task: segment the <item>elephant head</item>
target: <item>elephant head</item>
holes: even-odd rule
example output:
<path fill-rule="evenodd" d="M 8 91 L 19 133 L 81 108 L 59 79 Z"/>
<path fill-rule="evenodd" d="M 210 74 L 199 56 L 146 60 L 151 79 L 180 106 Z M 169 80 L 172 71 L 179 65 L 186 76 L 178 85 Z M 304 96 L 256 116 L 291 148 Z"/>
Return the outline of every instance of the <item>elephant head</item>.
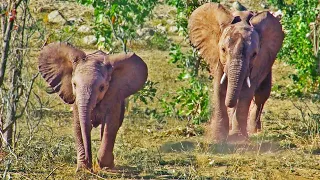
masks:
<path fill-rule="evenodd" d="M 71 104 L 75 103 L 78 112 L 77 116 L 81 129 L 79 136 L 83 143 L 84 157 L 84 164 L 90 168 L 91 164 L 91 138 L 90 134 L 95 115 L 93 110 L 102 104 L 104 107 L 97 108 L 106 111 L 106 107 L 111 107 L 117 102 L 123 101 L 125 98 L 141 89 L 147 78 L 147 67 L 140 57 L 133 53 L 113 55 L 108 55 L 101 51 L 98 51 L 92 54 L 87 55 L 82 51 L 69 44 L 57 42 L 59 43 L 52 43 L 44 47 L 39 57 L 39 71 L 43 77 L 53 89 L 66 103 Z"/>
<path fill-rule="evenodd" d="M 277 54 L 281 47 L 284 36 L 281 25 L 278 20 L 268 12 L 263 12 L 255 14 L 248 11 L 232 13 L 225 9 L 222 5 L 214 3 L 207 3 L 195 10 L 190 17 L 188 26 L 189 30 L 189 37 L 192 44 L 198 49 L 199 53 L 210 65 L 212 71 L 215 71 L 218 66 L 222 68 L 224 73 L 220 81 L 222 85 L 227 78 L 227 91 L 225 101 L 226 107 L 235 107 L 237 103 L 241 89 L 245 86 L 248 88 L 256 88 L 251 86 L 251 80 L 258 76 L 259 70 L 255 70 L 267 63 L 268 67 L 263 68 L 271 68 Z"/>

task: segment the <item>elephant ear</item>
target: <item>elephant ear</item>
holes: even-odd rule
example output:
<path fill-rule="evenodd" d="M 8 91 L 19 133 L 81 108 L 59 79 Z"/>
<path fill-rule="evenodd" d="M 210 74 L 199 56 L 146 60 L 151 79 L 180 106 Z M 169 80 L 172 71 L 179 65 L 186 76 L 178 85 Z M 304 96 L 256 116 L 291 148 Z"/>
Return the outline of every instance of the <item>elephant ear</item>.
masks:
<path fill-rule="evenodd" d="M 234 18 L 231 13 L 227 10 L 221 5 L 216 3 L 206 3 L 195 10 L 191 15 L 188 22 L 189 36 L 192 45 L 197 48 L 200 54 L 211 66 L 212 69 L 219 60 L 219 47 L 218 45 L 220 37 L 223 31 L 227 25 L 231 24 Z"/>
<path fill-rule="evenodd" d="M 130 95 L 135 93 L 140 90 L 143 86 L 147 79 L 148 75 L 147 65 L 145 63 L 140 57 L 133 53 L 120 53 L 122 54 L 110 55 L 106 56 L 105 62 L 113 64 L 113 70 L 109 88 L 108 92 L 111 96 L 115 96 L 119 100 L 123 100 Z"/>
<path fill-rule="evenodd" d="M 39 71 L 43 77 L 46 81 L 52 88 L 66 103 L 70 104 L 74 103 L 75 99 L 73 94 L 71 81 L 72 77 L 73 67 L 78 61 L 86 57 L 86 54 L 82 51 L 73 47 L 72 45 L 65 43 L 55 42 L 57 43 L 52 43 L 44 47 L 40 53 L 39 60 Z"/>
<path fill-rule="evenodd" d="M 284 32 L 282 31 L 282 27 L 278 19 L 268 12 L 261 12 L 251 18 L 250 21 L 251 24 L 258 33 L 260 37 L 260 50 L 258 54 L 257 58 L 261 57 L 266 58 L 265 61 L 273 62 L 276 58 L 276 56 L 280 49 L 281 48 L 284 37 Z M 273 64 L 272 62 L 271 65 Z"/>

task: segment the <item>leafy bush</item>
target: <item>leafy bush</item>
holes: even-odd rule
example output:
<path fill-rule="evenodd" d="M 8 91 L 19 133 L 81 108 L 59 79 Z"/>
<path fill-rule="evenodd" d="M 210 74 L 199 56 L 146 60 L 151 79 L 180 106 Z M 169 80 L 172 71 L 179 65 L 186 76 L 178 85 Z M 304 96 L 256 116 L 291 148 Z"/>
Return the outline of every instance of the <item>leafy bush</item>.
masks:
<path fill-rule="evenodd" d="M 167 94 L 162 100 L 162 105 L 164 109 L 164 113 L 167 115 L 171 115 L 176 116 L 179 118 L 186 118 L 196 124 L 198 124 L 207 121 L 209 118 L 209 90 L 206 84 L 208 80 L 207 76 L 203 73 L 199 76 L 199 70 L 208 70 L 208 66 L 200 57 L 196 55 L 196 50 L 192 48 L 188 52 L 184 53 L 181 51 L 181 47 L 179 45 L 173 44 L 170 50 L 170 56 L 171 58 L 169 62 L 170 63 L 176 64 L 177 68 L 181 69 L 181 73 L 178 75 L 177 80 L 180 81 L 187 81 L 187 86 L 179 89 L 175 95 L 171 97 Z M 177 11 L 175 19 L 177 26 L 180 31 L 180 35 L 184 37 L 188 37 L 188 19 L 191 14 L 195 9 L 201 5 L 206 2 L 218 2 L 214 0 L 208 1 L 193 0 L 189 1 L 177 0 L 167 0 L 166 2 L 170 5 L 176 7 Z M 184 40 L 188 41 L 187 38 Z"/>
<path fill-rule="evenodd" d="M 172 6 L 176 7 L 177 11 L 176 18 L 175 18 L 177 25 L 177 26 L 181 31 L 181 35 L 185 37 L 189 36 L 188 35 L 188 31 L 187 29 L 188 23 L 188 19 L 192 12 L 198 7 L 203 4 L 207 2 L 219 2 L 219 0 L 191 0 L 187 1 L 183 0 L 166 0 L 166 3 Z"/>
<path fill-rule="evenodd" d="M 177 80 L 181 81 L 185 81 L 188 83 L 186 87 L 181 87 L 174 96 L 171 97 L 167 94 L 165 98 L 162 101 L 165 115 L 171 115 L 176 116 L 179 118 L 186 118 L 190 121 L 191 119 L 193 123 L 198 124 L 207 121 L 209 117 L 209 94 L 208 87 L 206 84 L 207 79 L 205 75 L 198 75 L 198 70 L 199 66 L 197 63 L 199 58 L 194 51 L 190 50 L 185 54 L 181 51 L 181 47 L 179 45 L 173 44 L 170 50 L 170 54 L 169 54 L 171 58 L 169 62 L 175 64 L 177 68 L 181 69 L 181 73 L 178 75 Z M 206 69 L 206 66 L 202 66 L 202 70 Z"/>
<path fill-rule="evenodd" d="M 111 1 L 99 0 L 76 0 L 81 4 L 93 6 L 94 10 L 94 18 L 95 16 L 94 28 L 96 35 L 100 40 L 97 45 L 108 48 L 110 51 L 114 50 L 115 42 L 121 42 L 124 53 L 127 51 L 127 41 L 133 39 L 137 36 L 136 32 L 137 28 L 141 28 L 146 20 L 150 15 L 158 0 L 142 0 L 138 1 L 134 0 L 115 0 Z"/>
<path fill-rule="evenodd" d="M 268 2 L 277 7 L 283 11 L 283 16 L 281 22 L 286 33 L 282 49 L 279 54 L 279 58 L 290 65 L 291 65 L 296 69 L 296 73 L 290 75 L 291 79 L 293 80 L 293 84 L 289 86 L 288 91 L 288 95 L 302 96 L 308 94 L 319 94 L 320 83 L 319 70 L 319 60 L 314 53 L 312 49 L 313 45 L 311 41 L 308 37 L 310 30 L 310 23 L 315 21 L 316 16 L 320 11 L 316 9 L 319 2 L 318 0 L 299 0 L 293 1 L 271 0 Z"/>
<path fill-rule="evenodd" d="M 154 32 L 156 33 L 149 39 L 147 41 L 148 46 L 153 47 L 151 48 L 156 48 L 160 50 L 164 51 L 169 49 L 170 45 L 168 42 L 169 41 L 167 35 L 168 34 L 158 32 Z"/>
<path fill-rule="evenodd" d="M 143 88 L 144 89 L 142 89 L 132 96 L 133 97 L 133 101 L 136 102 L 138 100 L 139 100 L 145 104 L 146 106 L 149 98 L 149 101 L 153 101 L 156 94 L 157 90 L 155 87 L 158 83 L 159 82 L 154 82 L 147 80 Z"/>

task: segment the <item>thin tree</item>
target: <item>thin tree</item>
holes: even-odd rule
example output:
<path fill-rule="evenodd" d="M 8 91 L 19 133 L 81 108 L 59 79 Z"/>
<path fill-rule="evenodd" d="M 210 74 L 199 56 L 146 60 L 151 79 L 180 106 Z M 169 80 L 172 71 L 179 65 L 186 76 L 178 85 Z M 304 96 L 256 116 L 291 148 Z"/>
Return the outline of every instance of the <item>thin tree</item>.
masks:
<path fill-rule="evenodd" d="M 0 113 L 1 121 L 0 132 L 3 146 L 14 146 L 14 127 L 16 120 L 22 116 L 28 103 L 33 83 L 37 75 L 33 77 L 29 86 L 24 83 L 25 80 L 22 77 L 22 71 L 24 67 L 24 62 L 27 57 L 27 49 L 31 35 L 35 32 L 30 31 L 30 17 L 31 17 L 28 6 L 29 2 L 28 0 L 18 0 L 14 1 L 1 2 L 1 8 L 2 46 L 0 68 L 0 92 L 1 98 Z M 26 93 L 26 99 L 24 103 L 22 102 L 21 97 Z M 17 13 L 18 7 L 20 13 L 18 17 Z"/>

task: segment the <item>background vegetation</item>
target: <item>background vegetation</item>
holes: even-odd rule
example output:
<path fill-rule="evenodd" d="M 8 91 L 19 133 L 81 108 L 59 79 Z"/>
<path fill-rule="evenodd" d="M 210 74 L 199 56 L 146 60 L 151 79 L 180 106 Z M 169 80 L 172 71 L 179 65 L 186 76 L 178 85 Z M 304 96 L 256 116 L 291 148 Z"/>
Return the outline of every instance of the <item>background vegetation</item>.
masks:
<path fill-rule="evenodd" d="M 1 98 L 0 115 L 0 131 L 2 143 L 0 154 L 0 173 L 3 179 L 143 179 L 305 179 L 320 179 L 320 150 L 319 75 L 319 2 L 315 0 L 306 0 L 284 1 L 271 0 L 239 1 L 252 10 L 281 10 L 283 14 L 281 19 L 286 35 L 282 50 L 274 66 L 273 91 L 263 113 L 263 132 L 253 136 L 250 143 L 242 144 L 211 144 L 204 141 L 205 124 L 211 112 L 209 100 L 212 93 L 212 84 L 206 63 L 198 57 L 197 53 L 189 44 L 187 30 L 187 19 L 194 9 L 208 1 L 190 0 L 168 0 L 164 1 L 152 0 L 130 1 L 118 0 L 109 1 L 97 0 L 56 1 L 52 0 L 10 0 L 1 2 L 1 47 L 9 47 L 1 49 L 1 70 L 6 69 L 0 77 L 0 94 Z M 116 170 L 111 171 L 102 171 L 95 165 L 93 173 L 85 172 L 75 173 L 76 159 L 72 129 L 72 110 L 55 95 L 50 93 L 44 80 L 38 77 L 37 64 L 37 57 L 43 45 L 55 41 L 67 41 L 88 52 L 100 49 L 112 53 L 124 51 L 134 51 L 147 62 L 149 70 L 149 78 L 144 88 L 128 100 L 125 120 L 118 135 L 115 147 Z M 95 153 L 100 143 L 98 127 L 92 131 L 93 153 Z M 50 13 L 58 11 L 59 22 L 51 20 Z M 226 6 L 235 8 L 233 1 L 220 1 Z M 17 10 L 17 17 L 12 19 L 13 12 Z"/>
<path fill-rule="evenodd" d="M 316 20 L 319 13 L 319 0 L 312 0 L 308 1 L 304 0 L 286 1 L 270 0 L 270 3 L 276 7 L 282 10 L 283 14 L 282 21 L 283 26 L 286 31 L 286 36 L 279 58 L 296 69 L 296 71 L 289 75 L 293 82 L 293 83 L 287 86 L 285 91 L 287 95 L 300 96 L 311 96 L 318 100 L 319 98 L 319 69 L 320 56 L 319 53 L 319 15 L 317 22 Z"/>

